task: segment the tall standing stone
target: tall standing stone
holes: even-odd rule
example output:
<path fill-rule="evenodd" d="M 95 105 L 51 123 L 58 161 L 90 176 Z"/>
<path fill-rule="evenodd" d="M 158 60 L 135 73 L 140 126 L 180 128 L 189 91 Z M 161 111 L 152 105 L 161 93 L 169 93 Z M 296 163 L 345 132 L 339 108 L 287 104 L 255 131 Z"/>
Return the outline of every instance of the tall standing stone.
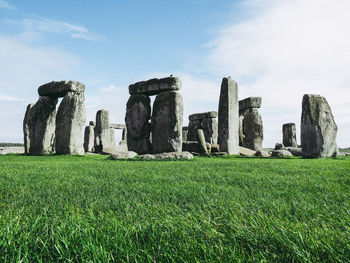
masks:
<path fill-rule="evenodd" d="M 51 152 L 51 148 L 53 141 L 55 133 L 56 106 L 58 99 L 54 97 L 41 96 L 38 100 L 33 107 L 27 106 L 26 120 L 27 138 L 27 152 L 29 150 L 29 154 L 47 154 Z M 29 140 L 29 148 L 28 145 L 28 138 Z"/>
<path fill-rule="evenodd" d="M 33 117 L 31 117 L 33 111 L 31 110 L 35 104 L 29 104 L 26 109 L 26 111 L 23 123 L 24 142 L 25 152 L 27 154 L 29 153 L 30 143 L 30 136 L 29 123 L 29 119 Z"/>
<path fill-rule="evenodd" d="M 206 118 L 202 120 L 201 127 L 204 133 L 205 139 L 206 142 L 210 144 L 217 144 L 218 134 L 218 124 L 216 119 L 214 118 Z"/>
<path fill-rule="evenodd" d="M 336 143 L 337 127 L 330 107 L 326 99 L 319 95 L 304 94 L 302 105 L 301 130 L 301 137 L 302 153 L 303 157 L 311 158 L 334 157 L 338 155 L 338 148 Z"/>
<path fill-rule="evenodd" d="M 283 124 L 282 130 L 283 136 L 283 145 L 286 147 L 298 147 L 297 143 L 296 132 L 296 127 L 295 123 L 285 123 L 287 124 Z"/>
<path fill-rule="evenodd" d="M 95 138 L 94 143 L 95 152 L 100 153 L 105 149 L 110 149 L 115 147 L 115 142 L 111 140 L 111 132 L 109 120 L 109 111 L 103 109 L 96 112 L 96 124 L 94 130 L 94 134 Z"/>
<path fill-rule="evenodd" d="M 218 119 L 218 143 L 220 146 L 220 150 L 229 154 L 239 154 L 239 140 L 238 136 L 239 130 L 239 118 L 238 89 L 238 84 L 229 77 L 223 79 L 221 87 L 219 104 Z"/>
<path fill-rule="evenodd" d="M 243 147 L 253 150 L 261 150 L 262 148 L 263 136 L 263 122 L 261 116 L 256 108 L 252 108 L 245 110 L 244 114 L 243 125 L 244 138 L 243 141 Z"/>
<path fill-rule="evenodd" d="M 86 121 L 86 116 L 85 105 L 84 103 L 85 99 L 83 91 L 79 92 L 68 92 L 63 99 L 59 107 L 57 112 L 56 125 L 56 141 L 55 145 L 57 154 L 68 154 L 83 155 L 84 153 L 83 143 L 84 143 L 83 131 L 84 125 Z"/>
<path fill-rule="evenodd" d="M 127 107 L 126 112 L 125 121 L 127 129 L 127 145 L 129 151 L 133 151 L 139 154 L 144 154 L 151 153 L 150 134 L 151 126 L 149 122 L 151 115 L 151 101 L 149 97 L 145 95 L 140 94 L 136 95 L 131 95 L 127 103 Z"/>
<path fill-rule="evenodd" d="M 92 122 L 89 123 L 91 124 L 85 127 L 84 136 L 84 148 L 85 152 L 93 152 L 94 150 L 94 125 L 90 125 L 94 123 Z"/>
<path fill-rule="evenodd" d="M 173 91 L 169 91 L 158 94 L 155 100 L 153 105 L 152 120 L 152 141 L 153 153 L 172 152 L 182 152 L 182 135 L 183 113 L 183 100 L 181 94 Z"/>

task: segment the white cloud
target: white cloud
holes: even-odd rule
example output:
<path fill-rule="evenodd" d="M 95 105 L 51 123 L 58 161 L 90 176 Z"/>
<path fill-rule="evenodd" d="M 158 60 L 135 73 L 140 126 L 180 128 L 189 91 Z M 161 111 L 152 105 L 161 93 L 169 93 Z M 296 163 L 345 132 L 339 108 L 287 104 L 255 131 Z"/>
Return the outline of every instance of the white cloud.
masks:
<path fill-rule="evenodd" d="M 12 5 L 10 5 L 7 1 L 1 0 L 0 1 L 0 8 L 12 9 L 16 9 L 16 7 Z"/>
<path fill-rule="evenodd" d="M 348 33 L 350 1 L 346 0 L 295 0 L 281 1 L 252 0 L 244 2 L 243 6 L 249 13 L 246 19 L 238 23 L 222 28 L 215 39 L 208 44 L 211 49 L 206 62 L 210 70 L 222 75 L 230 75 L 237 80 L 240 86 L 240 98 L 251 96 L 263 96 L 262 112 L 265 126 L 265 145 L 272 145 L 276 142 L 281 140 L 281 125 L 285 122 L 295 122 L 299 124 L 302 96 L 306 93 L 314 93 L 324 95 L 330 104 L 339 127 L 338 141 L 341 146 L 350 146 L 349 132 L 348 105 L 350 94 L 350 37 Z"/>
<path fill-rule="evenodd" d="M 57 21 L 36 16 L 33 17 L 25 18 L 17 20 L 7 19 L 2 20 L 3 23 L 14 24 L 19 24 L 24 26 L 27 31 L 40 31 L 50 33 L 54 33 L 58 34 L 67 35 L 73 38 L 76 38 L 93 41 L 99 41 L 103 39 L 103 37 L 99 35 L 91 33 L 86 27 L 69 23 L 64 21 Z"/>

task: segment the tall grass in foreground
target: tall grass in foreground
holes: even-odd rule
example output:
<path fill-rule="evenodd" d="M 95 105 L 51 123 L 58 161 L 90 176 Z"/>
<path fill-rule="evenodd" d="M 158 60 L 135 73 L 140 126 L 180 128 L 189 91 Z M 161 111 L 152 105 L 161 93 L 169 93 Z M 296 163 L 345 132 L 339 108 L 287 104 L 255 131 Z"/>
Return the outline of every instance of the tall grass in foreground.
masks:
<path fill-rule="evenodd" d="M 105 156 L 86 156 L 82 157 L 60 156 L 35 157 L 31 156 L 0 156 L 0 262 L 86 262 L 258 262 L 350 262 L 350 158 L 314 160 L 290 159 L 223 158 L 196 158 L 190 161 L 107 161 Z"/>

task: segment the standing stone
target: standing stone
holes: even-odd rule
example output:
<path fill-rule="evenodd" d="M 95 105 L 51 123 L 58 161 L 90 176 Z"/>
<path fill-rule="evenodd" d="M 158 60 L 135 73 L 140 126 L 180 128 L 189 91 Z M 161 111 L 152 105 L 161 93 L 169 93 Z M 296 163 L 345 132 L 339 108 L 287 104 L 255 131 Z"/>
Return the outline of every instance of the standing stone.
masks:
<path fill-rule="evenodd" d="M 133 151 L 139 154 L 146 154 L 151 152 L 150 135 L 151 126 L 149 122 L 151 115 L 151 101 L 148 96 L 139 94 L 140 95 L 131 95 L 127 103 L 127 107 L 126 112 L 125 121 L 127 129 L 127 145 L 129 151 Z"/>
<path fill-rule="evenodd" d="M 240 112 L 239 117 L 239 146 L 243 146 L 244 142 L 244 137 L 245 139 L 243 124 L 244 117 L 243 113 Z"/>
<path fill-rule="evenodd" d="M 152 120 L 152 141 L 153 153 L 174 152 L 182 152 L 182 135 L 183 113 L 183 100 L 181 94 L 173 91 L 167 91 L 169 92 L 160 93 L 156 98 L 153 105 Z"/>
<path fill-rule="evenodd" d="M 283 145 L 287 147 L 297 147 L 296 131 L 296 127 L 295 123 L 285 123 L 287 124 L 283 124 L 282 130 L 283 136 Z"/>
<path fill-rule="evenodd" d="M 55 145 L 57 154 L 70 154 L 83 155 L 84 153 L 83 142 L 83 131 L 84 125 L 86 121 L 86 114 L 84 100 L 85 102 L 84 92 L 75 93 L 77 92 L 68 92 L 63 99 L 59 107 L 57 112 L 56 125 L 56 141 Z"/>
<path fill-rule="evenodd" d="M 94 150 L 94 125 L 90 125 L 89 125 L 85 127 L 84 136 L 84 148 L 85 152 L 93 152 Z M 91 124 L 91 122 L 89 123 Z"/>
<path fill-rule="evenodd" d="M 212 144 L 217 144 L 218 132 L 218 124 L 216 119 L 214 118 L 206 118 L 202 121 L 201 126 L 201 127 L 204 133 L 205 139 L 206 142 Z"/>
<path fill-rule="evenodd" d="M 104 150 L 108 148 L 110 149 L 111 147 L 111 136 L 110 132 L 109 115 L 109 111 L 103 109 L 96 112 L 96 124 L 94 130 L 94 137 L 95 135 L 94 144 L 94 149 L 96 153 L 100 153 Z"/>
<path fill-rule="evenodd" d="M 182 135 L 183 133 L 182 137 L 183 139 L 181 140 L 186 141 L 187 141 L 188 133 L 188 127 L 186 126 L 184 126 L 182 130 Z"/>
<path fill-rule="evenodd" d="M 330 107 L 326 99 L 319 95 L 304 94 L 302 105 L 301 130 L 301 137 L 302 153 L 303 157 L 311 158 L 336 157 L 338 153 L 338 148 L 336 143 L 337 127 Z"/>
<path fill-rule="evenodd" d="M 263 133 L 263 124 L 261 116 L 256 108 L 252 108 L 245 110 L 244 114 L 243 125 L 244 138 L 243 141 L 243 147 L 253 150 L 258 150 L 262 149 Z"/>
<path fill-rule="evenodd" d="M 238 136 L 239 130 L 238 93 L 238 84 L 229 77 L 223 79 L 221 87 L 219 104 L 218 119 L 218 143 L 220 146 L 220 150 L 229 154 L 239 154 L 239 140 Z"/>
<path fill-rule="evenodd" d="M 198 120 L 190 120 L 189 123 L 187 137 L 187 141 L 197 141 L 197 130 L 202 128 L 201 127 L 202 120 L 198 119 L 200 120 L 196 119 Z"/>
<path fill-rule="evenodd" d="M 197 132 L 198 141 L 200 152 L 201 153 L 208 153 L 208 151 L 205 139 L 204 133 L 202 129 L 198 129 Z"/>
<path fill-rule="evenodd" d="M 35 105 L 31 107 L 27 106 L 26 120 L 27 134 L 29 141 L 27 138 L 27 152 L 28 150 L 28 140 L 29 142 L 29 154 L 47 154 L 51 152 L 51 148 L 53 141 L 55 133 L 56 106 L 58 99 L 54 97 L 48 97 L 44 96 L 39 98 Z"/>
<path fill-rule="evenodd" d="M 31 110 L 35 104 L 29 104 L 26 109 L 26 111 L 23 123 L 24 142 L 25 152 L 27 154 L 29 153 L 30 143 L 30 138 L 29 121 L 30 117 L 32 114 L 32 110 Z"/>

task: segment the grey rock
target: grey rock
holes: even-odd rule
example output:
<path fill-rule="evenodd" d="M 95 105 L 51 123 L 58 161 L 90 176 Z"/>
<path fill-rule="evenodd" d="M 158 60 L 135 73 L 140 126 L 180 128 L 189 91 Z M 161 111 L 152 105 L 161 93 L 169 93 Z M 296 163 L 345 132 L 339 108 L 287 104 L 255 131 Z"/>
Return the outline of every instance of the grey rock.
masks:
<path fill-rule="evenodd" d="M 254 155 L 254 156 L 261 157 L 270 157 L 270 154 L 267 152 L 262 150 L 258 150 Z"/>
<path fill-rule="evenodd" d="M 201 120 L 208 118 L 216 118 L 218 115 L 219 114 L 215 111 L 211 111 L 209 112 L 199 113 L 191 114 L 189 117 L 189 119 L 190 121 Z"/>
<path fill-rule="evenodd" d="M 134 95 L 129 98 L 127 103 L 127 107 L 126 112 L 125 121 L 127 129 L 127 141 L 128 149 L 135 152 L 139 154 L 151 153 L 150 135 L 151 127 L 149 121 L 151 117 L 151 101 L 149 97 L 145 95 Z"/>
<path fill-rule="evenodd" d="M 286 150 L 273 150 L 271 156 L 274 157 L 291 157 L 293 156 L 292 153 Z"/>
<path fill-rule="evenodd" d="M 239 154 L 239 140 L 238 136 L 239 132 L 239 123 L 238 100 L 238 84 L 229 77 L 223 79 L 221 87 L 219 104 L 218 119 L 218 143 L 220 146 L 221 151 L 227 152 L 229 154 Z"/>
<path fill-rule="evenodd" d="M 245 135 L 244 136 L 244 131 L 243 124 L 244 116 L 245 115 L 241 114 L 239 116 L 239 146 L 243 146 Z"/>
<path fill-rule="evenodd" d="M 256 151 L 243 147 L 239 146 L 240 155 L 245 156 L 254 156 L 256 153 Z"/>
<path fill-rule="evenodd" d="M 275 146 L 274 150 L 284 150 L 284 145 L 280 143 L 276 143 Z"/>
<path fill-rule="evenodd" d="M 182 145 L 182 149 L 183 151 L 194 152 L 198 152 L 198 154 L 200 150 L 198 141 L 183 141 Z"/>
<path fill-rule="evenodd" d="M 203 119 L 201 123 L 201 127 L 204 133 L 205 139 L 206 142 L 212 144 L 217 144 L 218 136 L 218 124 L 216 119 L 214 118 L 205 118 L 207 119 Z"/>
<path fill-rule="evenodd" d="M 66 154 L 83 155 L 85 152 L 83 146 L 84 140 L 83 133 L 84 125 L 86 121 L 86 114 L 84 101 L 85 101 L 84 93 L 78 93 L 68 92 L 61 102 L 57 112 L 56 123 L 55 141 L 56 153 L 59 154 Z"/>
<path fill-rule="evenodd" d="M 259 108 L 261 107 L 262 99 L 261 97 L 249 97 L 245 99 L 239 101 L 239 110 L 241 111 L 252 108 Z"/>
<path fill-rule="evenodd" d="M 187 141 L 188 133 L 188 127 L 186 126 L 185 125 L 182 129 L 182 138 L 183 142 L 186 141 Z"/>
<path fill-rule="evenodd" d="M 187 152 L 165 152 L 167 153 L 152 154 L 148 154 L 139 156 L 139 159 L 143 159 L 158 160 L 167 160 L 180 159 L 184 159 L 188 160 L 193 159 L 193 155 L 191 153 Z"/>
<path fill-rule="evenodd" d="M 199 147 L 199 152 L 202 153 L 208 153 L 208 151 L 205 139 L 204 133 L 202 129 L 198 129 L 197 132 L 198 141 Z"/>
<path fill-rule="evenodd" d="M 90 125 L 89 125 L 85 127 L 84 136 L 84 148 L 85 152 L 93 152 L 94 150 L 94 126 Z"/>
<path fill-rule="evenodd" d="M 302 148 L 294 147 L 284 147 L 284 150 L 286 150 L 292 153 L 293 156 L 302 156 Z"/>
<path fill-rule="evenodd" d="M 172 77 L 168 77 L 160 79 L 154 78 L 156 79 L 151 79 L 147 81 L 144 81 L 138 82 L 129 86 L 129 91 L 130 95 L 134 95 L 141 94 L 150 96 L 152 95 L 156 95 L 160 93 L 169 91 L 180 90 L 182 86 L 182 84 L 179 78 L 170 76 Z"/>
<path fill-rule="evenodd" d="M 94 121 L 90 121 L 89 124 L 91 126 L 95 126 L 95 122 Z"/>
<path fill-rule="evenodd" d="M 220 157 L 229 155 L 226 153 L 228 152 L 214 152 L 210 154 L 212 155 L 210 156 Z"/>
<path fill-rule="evenodd" d="M 85 85 L 82 83 L 75 81 L 53 81 L 43 85 L 38 88 L 38 92 L 40 96 L 41 96 L 64 97 L 68 92 L 79 93 L 84 93 L 85 89 Z"/>
<path fill-rule="evenodd" d="M 132 151 L 128 151 L 124 152 L 117 152 L 113 154 L 111 154 L 111 156 L 107 159 L 114 160 L 125 159 L 129 159 L 133 158 L 137 156 L 137 153 L 136 153 Z"/>
<path fill-rule="evenodd" d="M 297 143 L 296 134 L 296 127 L 295 123 L 285 123 L 287 124 L 283 124 L 282 130 L 283 136 L 283 142 L 284 146 L 289 147 L 298 147 Z"/>
<path fill-rule="evenodd" d="M 173 91 L 169 91 L 157 95 L 153 105 L 153 109 L 151 121 L 152 129 L 152 143 L 153 153 L 172 152 L 182 152 L 182 136 L 183 114 L 183 101 L 182 96 L 178 93 Z"/>
<path fill-rule="evenodd" d="M 56 105 L 59 99 L 52 97 L 40 97 L 34 106 L 30 107 L 26 113 L 25 120 L 26 124 L 24 125 L 27 132 L 26 134 L 27 138 L 27 152 L 29 150 L 29 154 L 46 154 L 50 153 L 52 149 L 52 145 L 55 134 L 56 109 Z"/>
<path fill-rule="evenodd" d="M 262 148 L 263 136 L 263 122 L 261 116 L 256 108 L 252 108 L 245 110 L 243 114 L 244 118 L 243 119 L 243 134 L 244 132 L 243 146 L 250 149 L 254 150 L 258 150 Z"/>
<path fill-rule="evenodd" d="M 338 129 L 336 124 L 330 107 L 326 99 L 319 95 L 304 94 L 302 105 L 301 130 L 301 137 L 302 153 L 303 157 L 310 158 L 336 157 L 338 153 L 338 148 L 336 142 L 336 138 Z"/>
<path fill-rule="evenodd" d="M 202 128 L 201 123 L 202 125 L 202 120 L 196 120 L 192 121 L 189 121 L 188 131 L 187 136 L 187 140 L 190 141 L 196 141 L 198 140 L 197 135 L 197 130 Z"/>
<path fill-rule="evenodd" d="M 29 104 L 26 109 L 25 118 L 24 116 L 23 124 L 24 142 L 24 153 L 28 154 L 29 153 L 30 143 L 30 137 L 29 120 L 32 113 L 31 109 L 32 109 L 35 104 Z"/>
<path fill-rule="evenodd" d="M 103 151 L 108 148 L 116 148 L 114 134 L 114 130 L 110 128 L 109 119 L 109 111 L 103 109 L 96 112 L 96 124 L 94 128 L 95 139 L 94 140 L 94 148 L 96 153 L 100 153 Z"/>
<path fill-rule="evenodd" d="M 220 148 L 219 144 L 211 144 L 211 153 L 215 153 L 220 152 Z"/>

